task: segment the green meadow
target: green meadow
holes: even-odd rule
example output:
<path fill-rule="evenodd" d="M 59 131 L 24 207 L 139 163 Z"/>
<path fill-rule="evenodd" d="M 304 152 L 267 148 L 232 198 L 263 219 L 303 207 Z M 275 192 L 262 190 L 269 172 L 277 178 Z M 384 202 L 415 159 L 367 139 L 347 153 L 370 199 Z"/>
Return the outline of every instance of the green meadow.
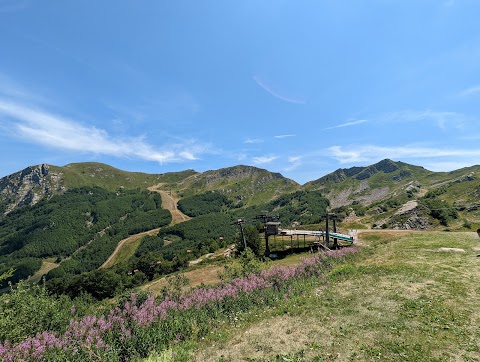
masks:
<path fill-rule="evenodd" d="M 328 274 L 329 285 L 313 282 L 304 288 L 302 292 L 265 309 L 255 309 L 241 315 L 233 322 L 211 332 L 204 340 L 183 342 L 160 354 L 155 354 L 145 361 L 191 360 L 200 361 L 461 361 L 480 361 L 480 285 L 478 281 L 480 276 L 480 241 L 476 233 L 365 231 L 360 236 L 361 251 L 347 261 L 334 265 Z"/>

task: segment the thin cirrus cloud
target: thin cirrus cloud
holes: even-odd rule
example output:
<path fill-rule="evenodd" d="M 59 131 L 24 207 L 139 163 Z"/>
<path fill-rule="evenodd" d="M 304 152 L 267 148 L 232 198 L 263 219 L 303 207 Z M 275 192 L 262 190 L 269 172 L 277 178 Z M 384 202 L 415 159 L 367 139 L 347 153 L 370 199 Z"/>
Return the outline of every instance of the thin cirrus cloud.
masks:
<path fill-rule="evenodd" d="M 306 104 L 305 100 L 288 97 L 284 95 L 280 94 L 280 93 L 273 89 L 273 87 L 268 84 L 258 76 L 254 76 L 253 79 L 261 88 L 274 97 L 286 102 L 294 104 Z"/>
<path fill-rule="evenodd" d="M 470 87 L 463 90 L 459 93 L 460 96 L 465 97 L 475 95 L 480 95 L 480 85 L 476 85 L 471 87 Z"/>
<path fill-rule="evenodd" d="M 284 171 L 289 172 L 290 172 L 296 169 L 300 166 L 302 165 L 302 156 L 291 156 L 287 158 L 288 164 L 288 166 L 284 168 Z"/>
<path fill-rule="evenodd" d="M 257 165 L 261 165 L 270 163 L 277 159 L 279 157 L 272 155 L 268 155 L 264 156 L 252 157 L 252 162 Z"/>
<path fill-rule="evenodd" d="M 361 124 L 366 123 L 369 121 L 367 120 L 361 119 L 363 120 L 359 120 L 351 121 L 333 126 L 322 129 L 324 130 L 328 130 L 340 128 L 346 127 L 353 126 Z"/>
<path fill-rule="evenodd" d="M 198 160 L 198 155 L 207 149 L 203 146 L 194 144 L 158 149 L 149 144 L 141 137 L 134 137 L 116 138 L 109 135 L 107 131 L 98 128 L 94 126 L 87 126 L 63 117 L 17 103 L 9 102 L 0 100 L 0 119 L 7 119 L 3 126 L 15 135 L 25 141 L 67 151 L 96 154 L 127 158 L 135 158 L 163 163 Z"/>
<path fill-rule="evenodd" d="M 393 112 L 387 113 L 380 116 L 380 120 L 384 122 L 428 122 L 435 123 L 440 129 L 453 128 L 462 129 L 468 121 L 467 117 L 464 114 L 456 112 L 438 111 L 427 110 L 417 111 L 405 110 L 407 111 Z"/>
<path fill-rule="evenodd" d="M 341 163 L 347 163 L 370 162 L 377 160 L 381 155 L 381 158 L 404 159 L 416 159 L 420 158 L 425 159 L 454 158 L 465 158 L 480 157 L 480 149 L 453 149 L 429 147 L 387 147 L 368 145 L 351 147 L 333 146 L 327 149 L 327 154 Z"/>
<path fill-rule="evenodd" d="M 278 135 L 272 136 L 277 139 L 282 139 L 291 137 L 295 137 L 297 135 L 291 134 L 281 134 L 283 135 Z"/>
<path fill-rule="evenodd" d="M 245 144 L 255 144 L 262 143 L 265 141 L 262 139 L 253 139 L 249 138 L 244 141 Z"/>

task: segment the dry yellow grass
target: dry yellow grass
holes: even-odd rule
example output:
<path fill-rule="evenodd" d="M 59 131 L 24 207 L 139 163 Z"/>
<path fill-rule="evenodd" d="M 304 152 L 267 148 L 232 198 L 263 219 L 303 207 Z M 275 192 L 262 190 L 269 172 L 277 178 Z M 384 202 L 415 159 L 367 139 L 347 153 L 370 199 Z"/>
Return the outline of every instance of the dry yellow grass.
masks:
<path fill-rule="evenodd" d="M 219 274 L 223 271 L 223 267 L 215 265 L 210 265 L 198 268 L 181 273 L 185 277 L 186 277 L 189 283 L 188 287 L 196 287 L 202 284 L 207 285 L 214 285 L 220 282 Z M 159 294 L 163 287 L 167 287 L 169 282 L 168 278 L 164 277 L 148 283 L 142 286 L 141 289 L 150 292 L 154 294 Z"/>
<path fill-rule="evenodd" d="M 52 257 L 48 259 L 44 260 L 43 259 L 41 268 L 32 276 L 29 278 L 29 282 L 33 282 L 35 283 L 39 282 L 42 278 L 44 276 L 50 271 L 58 267 L 60 264 L 55 263 L 51 261 Z"/>

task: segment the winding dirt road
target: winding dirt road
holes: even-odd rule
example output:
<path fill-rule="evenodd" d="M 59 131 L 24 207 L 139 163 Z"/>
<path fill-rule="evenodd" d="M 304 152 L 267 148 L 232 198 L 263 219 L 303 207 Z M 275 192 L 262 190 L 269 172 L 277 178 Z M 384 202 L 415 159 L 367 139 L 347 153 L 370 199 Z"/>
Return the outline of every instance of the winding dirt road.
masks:
<path fill-rule="evenodd" d="M 161 190 L 162 184 L 158 184 L 148 188 L 148 191 L 157 192 L 161 195 L 162 201 L 162 208 L 169 210 L 172 216 L 171 226 L 191 219 L 190 217 L 182 213 L 177 207 L 177 205 L 179 198 L 172 195 L 170 191 Z M 114 251 L 104 263 L 100 267 L 100 269 L 109 268 L 117 263 L 120 252 L 125 248 L 130 248 L 131 250 L 130 254 L 134 253 L 137 246 L 133 245 L 138 242 L 141 237 L 148 235 L 154 235 L 159 232 L 160 228 L 158 228 L 130 236 L 128 238 L 121 240 Z"/>
<path fill-rule="evenodd" d="M 110 268 L 115 265 L 118 261 L 118 256 L 121 249 L 128 247 L 133 244 L 134 244 L 142 237 L 148 235 L 153 235 L 158 234 L 161 228 L 158 228 L 151 230 L 133 235 L 132 235 L 127 238 L 120 241 L 114 251 L 109 257 L 99 268 L 100 269 Z M 136 247 L 132 246 L 133 249 L 132 256 L 135 251 Z"/>
<path fill-rule="evenodd" d="M 163 184 L 157 184 L 159 185 L 152 186 L 148 188 L 149 191 L 156 192 L 160 193 L 162 200 L 162 207 L 170 211 L 172 215 L 172 219 L 171 226 L 191 219 L 190 217 L 184 214 L 179 210 L 178 211 L 177 205 L 179 198 L 173 195 L 170 191 L 162 190 L 160 189 Z"/>

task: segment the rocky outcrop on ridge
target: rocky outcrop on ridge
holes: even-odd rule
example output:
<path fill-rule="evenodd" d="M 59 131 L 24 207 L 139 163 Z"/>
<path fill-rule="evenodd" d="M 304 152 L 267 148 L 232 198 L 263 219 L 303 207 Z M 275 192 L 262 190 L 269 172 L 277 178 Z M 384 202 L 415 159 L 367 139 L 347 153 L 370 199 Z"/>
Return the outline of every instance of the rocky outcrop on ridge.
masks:
<path fill-rule="evenodd" d="M 17 208 L 26 205 L 34 205 L 45 197 L 50 197 L 55 194 L 62 193 L 64 189 L 61 184 L 61 174 L 54 173 L 50 171 L 50 167 L 46 164 L 28 167 L 21 171 L 0 179 L 0 200 L 3 205 L 3 214 L 7 214 Z"/>

